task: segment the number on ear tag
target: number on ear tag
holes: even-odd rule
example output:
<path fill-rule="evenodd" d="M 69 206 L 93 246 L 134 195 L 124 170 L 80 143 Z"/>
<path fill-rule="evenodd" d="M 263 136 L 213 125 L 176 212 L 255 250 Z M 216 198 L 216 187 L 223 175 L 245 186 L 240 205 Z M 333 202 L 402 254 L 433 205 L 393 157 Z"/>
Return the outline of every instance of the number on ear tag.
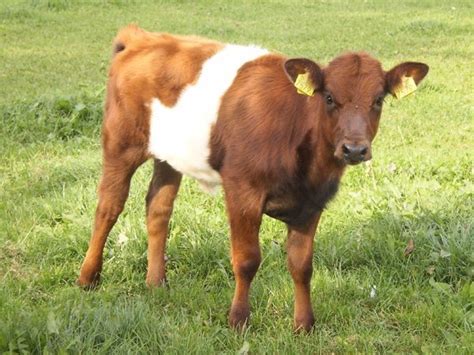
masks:
<path fill-rule="evenodd" d="M 306 73 L 298 75 L 296 80 L 293 85 L 297 88 L 297 93 L 303 95 L 310 96 L 314 96 L 315 87 L 311 80 L 309 76 L 310 74 L 311 73 L 307 72 Z"/>
<path fill-rule="evenodd" d="M 412 77 L 403 76 L 401 79 L 401 83 L 394 90 L 394 94 L 398 100 L 399 99 L 400 99 L 411 94 L 412 93 L 417 90 L 417 85 Z"/>

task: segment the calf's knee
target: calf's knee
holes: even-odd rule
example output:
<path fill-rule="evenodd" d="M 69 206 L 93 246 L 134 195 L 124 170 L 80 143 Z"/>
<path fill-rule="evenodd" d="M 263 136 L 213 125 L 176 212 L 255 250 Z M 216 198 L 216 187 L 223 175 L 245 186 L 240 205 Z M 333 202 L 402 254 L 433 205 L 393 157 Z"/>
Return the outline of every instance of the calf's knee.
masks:
<path fill-rule="evenodd" d="M 233 268 L 235 275 L 240 277 L 248 281 L 251 281 L 255 275 L 259 267 L 261 262 L 261 258 L 260 253 L 255 252 L 253 253 L 249 253 L 242 257 L 236 258 L 233 261 Z"/>

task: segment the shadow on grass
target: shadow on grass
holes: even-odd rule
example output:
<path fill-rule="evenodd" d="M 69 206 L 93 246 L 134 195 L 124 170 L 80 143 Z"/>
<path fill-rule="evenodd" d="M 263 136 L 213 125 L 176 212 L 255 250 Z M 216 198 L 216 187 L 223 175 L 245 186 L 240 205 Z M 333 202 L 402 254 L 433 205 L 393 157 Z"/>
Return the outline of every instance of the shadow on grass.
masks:
<path fill-rule="evenodd" d="M 329 230 L 325 230 L 317 239 L 315 253 L 315 266 L 342 272 L 348 272 L 359 269 L 376 270 L 380 273 L 384 273 L 396 283 L 403 283 L 410 282 L 416 279 L 423 279 L 427 281 L 432 278 L 440 282 L 450 283 L 453 287 L 460 281 L 468 281 L 473 275 L 473 268 L 472 251 L 474 247 L 474 221 L 468 210 L 462 211 L 445 209 L 437 212 L 424 211 L 407 217 L 389 212 L 374 214 L 369 220 L 358 223 L 349 223 L 340 226 L 340 233 Z M 410 239 L 414 244 L 414 250 L 406 255 L 405 251 Z M 466 204 L 470 199 L 466 197 Z"/>

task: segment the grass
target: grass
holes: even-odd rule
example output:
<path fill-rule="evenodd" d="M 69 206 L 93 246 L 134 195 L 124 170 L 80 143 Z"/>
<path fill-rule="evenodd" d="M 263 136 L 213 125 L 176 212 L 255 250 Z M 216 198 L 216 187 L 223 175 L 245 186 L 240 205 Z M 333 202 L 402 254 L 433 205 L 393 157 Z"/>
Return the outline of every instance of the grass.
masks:
<path fill-rule="evenodd" d="M 473 86 L 474 26 L 472 2 L 413 1 L 393 2 L 366 1 L 202 2 L 97 1 L 81 3 L 67 0 L 5 1 L 0 6 L 0 119 L 0 352 L 23 353 L 236 353 L 312 353 L 377 352 L 474 353 L 474 167 Z M 146 233 L 144 221 L 144 197 L 151 172 L 149 163 L 135 175 L 127 207 L 111 234 L 106 249 L 102 285 L 94 292 L 82 292 L 74 284 L 89 238 L 96 201 L 96 185 L 100 172 L 99 134 L 105 81 L 111 41 L 118 28 L 133 21 L 150 30 L 197 34 L 235 43 L 257 43 L 293 56 L 307 56 L 324 63 L 344 50 L 363 49 L 376 55 L 387 69 L 404 60 L 425 61 L 432 69 L 417 93 L 401 101 L 387 100 L 372 163 L 349 169 L 339 194 L 324 214 L 317 234 L 312 291 L 317 322 L 314 334 L 296 337 L 291 331 L 293 292 L 285 261 L 285 229 L 281 223 L 265 218 L 260 236 L 264 259 L 252 289 L 253 316 L 250 328 L 242 335 L 228 329 L 226 317 L 234 286 L 229 260 L 228 229 L 222 197 L 214 198 L 201 193 L 195 182 L 185 179 L 176 206 L 167 250 L 169 288 L 150 291 L 144 286 L 146 262 Z M 415 244 L 415 251 L 406 258 L 403 251 L 411 238 Z"/>

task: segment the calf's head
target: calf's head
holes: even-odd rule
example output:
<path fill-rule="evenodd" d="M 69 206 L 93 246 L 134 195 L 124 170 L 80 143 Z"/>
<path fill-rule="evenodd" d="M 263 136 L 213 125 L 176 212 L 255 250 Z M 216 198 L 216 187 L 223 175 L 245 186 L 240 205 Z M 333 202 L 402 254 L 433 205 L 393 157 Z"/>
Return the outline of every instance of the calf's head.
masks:
<path fill-rule="evenodd" d="M 318 117 L 321 121 L 319 127 L 337 159 L 347 164 L 357 164 L 371 159 L 371 143 L 375 136 L 377 131 L 384 99 L 387 94 L 401 96 L 414 90 L 416 86 L 425 76 L 430 68 L 426 64 L 414 62 L 406 62 L 398 65 L 387 72 L 383 70 L 379 61 L 364 53 L 349 53 L 336 58 L 327 67 L 322 68 L 311 60 L 302 58 L 290 59 L 285 62 L 285 71 L 298 89 L 299 93 L 311 96 L 316 95 L 318 100 Z"/>

